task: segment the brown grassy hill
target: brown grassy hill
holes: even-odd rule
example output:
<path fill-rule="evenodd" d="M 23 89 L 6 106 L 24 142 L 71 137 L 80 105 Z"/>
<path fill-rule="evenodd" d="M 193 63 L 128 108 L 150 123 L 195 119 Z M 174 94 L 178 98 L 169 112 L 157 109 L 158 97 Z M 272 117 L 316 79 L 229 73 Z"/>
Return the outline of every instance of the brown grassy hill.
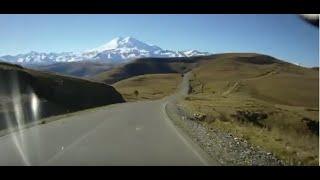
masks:
<path fill-rule="evenodd" d="M 127 101 L 147 100 L 151 100 L 160 99 L 171 94 L 176 90 L 182 79 L 181 75 L 176 73 L 172 73 L 170 74 L 153 74 L 141 75 L 122 80 L 112 85 L 122 94 Z"/>
<path fill-rule="evenodd" d="M 17 112 L 14 111 L 14 107 L 20 106 L 23 112 L 19 112 L 24 116 L 25 121 L 32 121 L 32 95 L 36 96 L 39 102 L 39 106 L 41 110 L 39 113 L 39 118 L 63 113 L 70 112 L 93 107 L 111 104 L 115 103 L 124 102 L 124 100 L 121 95 L 111 86 L 101 83 L 94 82 L 86 80 L 69 77 L 27 69 L 19 66 L 6 63 L 0 63 L 0 129 L 5 127 L 5 119 L 9 118 L 13 120 L 17 119 Z"/>
<path fill-rule="evenodd" d="M 318 94 L 314 92 L 318 92 L 318 72 L 313 70 L 278 60 L 272 57 L 258 54 L 239 54 L 235 53 L 220 56 L 209 61 L 204 61 L 196 68 L 193 71 L 199 80 L 204 82 L 206 89 L 227 92 L 234 84 L 238 83 L 239 85 L 237 92 L 249 94 L 252 96 L 257 98 L 282 104 L 300 106 L 318 107 Z"/>
<path fill-rule="evenodd" d="M 190 94 L 183 103 L 189 111 L 206 114 L 207 118 L 204 124 L 212 128 L 216 128 L 233 133 L 237 136 L 274 153 L 275 155 L 289 164 L 299 165 L 300 164 L 318 165 L 319 125 L 319 103 L 319 73 L 313 69 L 301 67 L 264 55 L 248 53 L 231 53 L 217 55 L 210 60 L 206 60 L 199 62 L 197 67 L 192 70 L 193 76 L 190 81 L 192 90 Z"/>
<path fill-rule="evenodd" d="M 108 84 L 112 84 L 118 81 L 129 78 L 135 76 L 147 74 L 159 74 L 176 73 L 180 73 L 188 71 L 192 69 L 196 64 L 196 59 L 190 58 L 146 58 L 142 59 L 138 59 L 134 61 L 115 68 L 109 71 L 101 73 L 89 79 L 97 81 L 104 82 Z"/>
<path fill-rule="evenodd" d="M 108 71 L 108 70 L 112 69 L 115 65 L 103 63 L 95 62 L 82 61 L 80 62 L 75 62 L 59 63 L 48 65 L 36 66 L 32 66 L 28 68 L 44 71 L 50 72 L 59 73 L 59 74 L 85 78 L 88 77 L 93 76 L 102 72 Z"/>

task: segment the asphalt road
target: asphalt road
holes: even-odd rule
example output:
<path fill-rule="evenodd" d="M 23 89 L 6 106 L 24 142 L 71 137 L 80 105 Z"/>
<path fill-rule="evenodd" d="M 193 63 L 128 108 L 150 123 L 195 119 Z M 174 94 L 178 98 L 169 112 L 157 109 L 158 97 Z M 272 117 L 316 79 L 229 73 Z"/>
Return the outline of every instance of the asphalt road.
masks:
<path fill-rule="evenodd" d="M 175 99 L 184 94 L 188 91 L 188 76 L 185 76 L 179 90 L 176 94 L 161 100 L 118 104 L 101 108 L 95 111 L 81 112 L 75 114 L 46 124 L 39 125 L 0 137 L 0 165 L 214 165 L 214 162 L 210 161 L 207 155 L 180 130 L 176 128 L 168 118 L 165 112 L 164 107 L 167 102 Z"/>

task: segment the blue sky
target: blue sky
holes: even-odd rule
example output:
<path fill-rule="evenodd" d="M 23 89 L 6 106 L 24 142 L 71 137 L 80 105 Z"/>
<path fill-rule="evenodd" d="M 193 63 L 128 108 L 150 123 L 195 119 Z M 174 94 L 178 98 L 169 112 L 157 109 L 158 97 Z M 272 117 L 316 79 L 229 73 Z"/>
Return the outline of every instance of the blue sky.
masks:
<path fill-rule="evenodd" d="M 0 55 L 24 53 L 31 51 L 50 52 L 80 51 L 94 48 L 101 45 L 118 36 L 131 36 L 148 43 L 157 45 L 164 49 L 179 50 L 197 49 L 214 53 L 233 52 L 254 52 L 268 54 L 284 60 L 308 66 L 318 66 L 319 60 L 319 30 L 311 25 L 307 24 L 296 15 L 284 15 L 279 15 L 0 15 Z"/>

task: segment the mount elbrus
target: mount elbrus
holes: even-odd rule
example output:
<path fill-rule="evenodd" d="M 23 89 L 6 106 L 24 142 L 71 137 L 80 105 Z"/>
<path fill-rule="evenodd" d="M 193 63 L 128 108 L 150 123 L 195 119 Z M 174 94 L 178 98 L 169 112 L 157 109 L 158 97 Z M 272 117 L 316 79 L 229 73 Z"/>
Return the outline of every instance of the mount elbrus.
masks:
<path fill-rule="evenodd" d="M 46 65 L 64 62 L 94 61 L 98 61 L 106 63 L 119 63 L 128 62 L 134 59 L 146 57 L 156 57 L 160 58 L 175 57 L 183 57 L 200 56 L 209 55 L 209 52 L 201 52 L 196 50 L 180 51 L 165 50 L 155 45 L 151 45 L 143 42 L 131 37 L 118 37 L 113 39 L 107 43 L 99 47 L 89 50 L 84 51 L 79 53 L 71 52 L 50 53 L 38 52 L 32 51 L 28 53 L 15 55 L 9 55 L 1 56 L 0 59 L 4 60 L 4 61 L 16 64 L 27 65 L 33 64 L 38 65 Z"/>

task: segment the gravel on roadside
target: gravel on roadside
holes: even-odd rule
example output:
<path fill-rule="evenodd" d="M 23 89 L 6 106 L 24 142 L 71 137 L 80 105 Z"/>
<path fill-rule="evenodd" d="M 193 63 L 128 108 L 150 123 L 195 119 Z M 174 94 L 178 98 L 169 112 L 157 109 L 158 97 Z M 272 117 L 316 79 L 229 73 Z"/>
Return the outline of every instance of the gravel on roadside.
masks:
<path fill-rule="evenodd" d="M 178 106 L 176 102 L 169 102 L 165 108 L 167 114 L 174 124 L 180 128 L 190 136 L 192 140 L 196 143 L 206 152 L 214 159 L 216 159 L 222 165 L 242 165 L 249 166 L 253 165 L 260 166 L 280 166 L 285 164 L 282 161 L 276 158 L 272 153 L 264 151 L 260 147 L 254 146 L 249 143 L 245 140 L 234 136 L 233 135 L 214 128 L 210 128 L 206 126 L 201 122 L 191 120 L 190 115 L 180 106 Z"/>

